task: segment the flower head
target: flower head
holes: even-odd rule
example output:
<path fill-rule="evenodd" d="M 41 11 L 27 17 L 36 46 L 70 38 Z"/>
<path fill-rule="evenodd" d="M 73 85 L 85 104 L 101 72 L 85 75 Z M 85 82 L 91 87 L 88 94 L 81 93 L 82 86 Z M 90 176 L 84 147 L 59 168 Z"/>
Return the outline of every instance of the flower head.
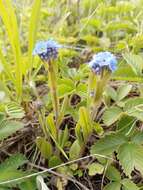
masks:
<path fill-rule="evenodd" d="M 51 39 L 50 39 L 46 41 L 41 41 L 37 42 L 33 51 L 33 55 L 39 55 L 39 56 L 43 61 L 47 61 L 51 59 L 56 59 L 58 54 L 58 49 L 62 47 L 63 46 L 59 44 L 55 41 Z"/>
<path fill-rule="evenodd" d="M 102 69 L 106 68 L 112 72 L 116 70 L 117 66 L 117 60 L 116 58 L 112 53 L 108 52 L 102 52 L 98 53 L 94 55 L 92 60 L 88 63 L 90 68 L 95 72 L 98 74 L 101 73 Z"/>

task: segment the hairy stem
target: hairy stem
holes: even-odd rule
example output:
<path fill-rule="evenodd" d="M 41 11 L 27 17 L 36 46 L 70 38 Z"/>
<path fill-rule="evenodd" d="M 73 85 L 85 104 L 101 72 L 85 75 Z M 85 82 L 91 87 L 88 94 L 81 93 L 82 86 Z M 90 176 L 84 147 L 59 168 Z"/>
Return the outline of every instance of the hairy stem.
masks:
<path fill-rule="evenodd" d="M 57 92 L 57 87 L 56 72 L 55 67 L 52 61 L 50 59 L 48 62 L 48 68 L 49 84 L 51 93 L 51 97 L 54 111 L 55 115 L 55 118 L 56 124 L 58 119 L 59 113 L 59 102 Z"/>

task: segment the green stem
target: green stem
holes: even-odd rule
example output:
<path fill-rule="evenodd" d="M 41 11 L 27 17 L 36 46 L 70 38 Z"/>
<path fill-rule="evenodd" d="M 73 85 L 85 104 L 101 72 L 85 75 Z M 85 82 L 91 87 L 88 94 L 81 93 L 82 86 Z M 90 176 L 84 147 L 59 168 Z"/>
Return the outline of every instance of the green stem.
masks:
<path fill-rule="evenodd" d="M 88 111 L 90 109 L 91 99 L 91 94 L 93 90 L 94 79 L 95 77 L 94 76 L 95 74 L 91 71 L 89 74 L 88 83 L 87 96 L 87 105 Z"/>
<path fill-rule="evenodd" d="M 56 77 L 57 79 L 56 75 L 56 71 L 55 66 L 51 60 L 49 60 L 48 63 L 48 70 L 49 84 L 51 93 L 51 97 L 54 111 L 55 115 L 55 120 L 57 125 L 57 122 L 59 114 L 59 102 L 57 92 L 57 82 Z M 47 64 L 46 62 L 45 64 Z"/>
<path fill-rule="evenodd" d="M 108 82 L 110 78 L 110 72 L 103 71 L 102 76 L 99 78 L 98 79 L 96 84 L 94 96 L 93 101 L 93 106 L 92 115 L 91 117 L 93 121 L 95 120 L 99 106 L 100 106 L 102 99 L 103 93 Z"/>

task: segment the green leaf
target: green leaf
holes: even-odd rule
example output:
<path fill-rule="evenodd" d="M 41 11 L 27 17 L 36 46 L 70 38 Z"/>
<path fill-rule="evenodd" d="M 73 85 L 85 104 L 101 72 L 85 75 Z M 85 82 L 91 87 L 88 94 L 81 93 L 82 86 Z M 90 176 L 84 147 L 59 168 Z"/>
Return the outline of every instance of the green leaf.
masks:
<path fill-rule="evenodd" d="M 133 136 L 131 138 L 131 142 L 132 142 L 136 144 L 143 144 L 143 132 L 142 131 L 138 131 L 135 135 L 134 133 Z"/>
<path fill-rule="evenodd" d="M 52 135 L 52 139 L 53 137 L 56 141 L 57 137 L 57 131 L 54 121 L 54 117 L 52 113 L 48 115 L 46 119 L 47 123 L 47 130 L 50 135 Z"/>
<path fill-rule="evenodd" d="M 76 89 L 74 83 L 74 81 L 70 79 L 64 78 L 63 79 L 59 79 L 58 84 L 58 94 L 60 98 L 64 97 L 66 95 L 72 94 L 75 90 Z"/>
<path fill-rule="evenodd" d="M 111 155 L 113 152 L 118 150 L 119 146 L 125 143 L 126 142 L 126 138 L 121 134 L 116 133 L 118 134 L 111 133 L 113 134 L 110 134 L 106 135 L 106 136 L 95 143 L 91 148 L 91 154 L 109 155 Z"/>
<path fill-rule="evenodd" d="M 17 170 L 19 167 L 28 162 L 28 161 L 25 157 L 24 155 L 20 154 L 17 154 L 13 155 L 5 160 L 1 165 L 0 163 L 0 182 L 1 182 L 17 178 L 24 176 L 26 174 L 23 171 Z"/>
<path fill-rule="evenodd" d="M 120 190 L 121 188 L 121 184 L 118 182 L 112 182 L 110 183 L 104 187 L 104 190 Z"/>
<path fill-rule="evenodd" d="M 11 170 L 16 169 L 24 164 L 28 162 L 28 161 L 24 155 L 20 154 L 16 154 L 14 155 L 13 155 L 5 160 L 1 165 L 0 163 L 0 173 L 1 173 L 5 170 Z"/>
<path fill-rule="evenodd" d="M 132 125 L 136 126 L 135 122 L 135 118 L 127 115 L 123 115 L 125 116 L 121 117 L 121 119 L 119 120 L 117 128 L 121 133 L 126 134 L 131 128 L 132 127 L 134 126 Z"/>
<path fill-rule="evenodd" d="M 5 125 L 1 126 L 0 129 L 0 140 L 2 140 L 11 135 L 17 131 L 23 128 L 24 126 L 21 122 L 11 121 L 6 121 Z"/>
<path fill-rule="evenodd" d="M 138 186 L 129 179 L 123 179 L 121 182 L 123 186 L 123 190 L 138 190 L 141 188 L 138 187 L 136 187 Z"/>
<path fill-rule="evenodd" d="M 63 149 L 68 140 L 69 135 L 68 134 L 68 127 L 64 127 L 66 128 L 63 130 L 59 130 L 58 139 L 59 144 Z"/>
<path fill-rule="evenodd" d="M 79 112 L 79 120 L 76 126 L 76 134 L 79 140 L 80 143 L 82 139 L 81 135 L 82 136 L 83 135 L 84 140 L 86 144 L 86 142 L 93 129 L 93 127 L 92 127 L 89 114 L 86 108 L 84 107 L 80 107 Z"/>
<path fill-rule="evenodd" d="M 143 119 L 143 98 L 137 97 L 138 98 L 133 98 L 129 99 L 125 102 L 124 111 L 127 112 L 128 115 L 135 117 L 140 120 L 142 121 Z"/>
<path fill-rule="evenodd" d="M 143 82 L 143 78 L 134 73 L 132 69 L 129 65 L 125 64 L 127 65 L 123 64 L 125 65 L 120 66 L 114 73 L 112 76 L 112 79 L 119 80 L 131 81 L 138 82 Z"/>
<path fill-rule="evenodd" d="M 13 118 L 20 119 L 24 117 L 25 113 L 22 107 L 16 103 L 14 102 L 9 102 L 11 103 L 7 103 L 5 106 L 5 110 L 7 114 L 10 118 Z"/>
<path fill-rule="evenodd" d="M 108 23 L 105 28 L 106 31 L 109 32 L 113 32 L 114 31 L 115 32 L 117 30 L 123 30 L 129 32 L 133 32 L 137 30 L 135 26 L 136 25 L 132 25 L 134 24 L 128 21 L 128 22 L 121 21 L 123 22 L 114 21 L 109 23 Z"/>
<path fill-rule="evenodd" d="M 89 169 L 88 174 L 91 176 L 93 176 L 97 174 L 102 174 L 104 170 L 104 166 L 98 163 L 93 163 L 89 165 L 88 168 Z"/>
<path fill-rule="evenodd" d="M 18 170 L 3 170 L 2 174 L 1 172 L 0 175 L 0 182 L 5 182 L 5 181 L 14 179 L 19 178 L 24 176 L 24 173 L 22 171 Z M 20 184 L 20 181 L 19 182 Z"/>
<path fill-rule="evenodd" d="M 132 89 L 132 85 L 125 84 L 127 85 L 123 85 L 118 88 L 117 93 L 117 100 L 120 101 L 127 96 L 131 89 Z"/>
<path fill-rule="evenodd" d="M 126 173 L 126 175 L 131 177 L 131 173 L 134 169 L 135 168 L 141 172 L 143 175 L 143 148 L 139 145 L 132 143 L 124 143 L 126 144 L 121 145 L 118 151 L 118 158 L 123 168 L 125 173 Z"/>
<path fill-rule="evenodd" d="M 79 123 L 77 123 L 75 129 L 75 131 L 76 137 L 80 145 L 82 145 L 84 141 L 82 130 L 82 129 Z"/>
<path fill-rule="evenodd" d="M 55 156 L 52 156 L 49 160 L 49 165 L 50 169 L 52 167 L 54 167 L 61 164 L 62 162 L 59 157 Z"/>
<path fill-rule="evenodd" d="M 115 102 L 117 99 L 117 93 L 114 88 L 113 88 L 109 86 L 106 88 L 107 95 L 108 94 Z"/>
<path fill-rule="evenodd" d="M 108 126 L 116 122 L 121 116 L 123 112 L 119 107 L 114 107 L 116 106 L 112 107 L 108 109 L 107 108 L 103 115 L 103 119 L 105 124 Z"/>
<path fill-rule="evenodd" d="M 9 188 L 4 187 L 0 187 L 0 190 L 9 190 Z"/>
<path fill-rule="evenodd" d="M 15 83 L 17 94 L 17 98 L 21 98 L 22 92 L 22 66 L 21 51 L 20 44 L 19 33 L 17 21 L 16 15 L 14 9 L 10 0 L 5 1 L 7 2 L 0 1 L 0 15 L 5 26 L 8 36 L 13 52 L 14 58 L 15 56 L 15 62 L 14 60 L 15 66 L 15 74 L 16 78 Z"/>
<path fill-rule="evenodd" d="M 31 70 L 32 68 L 32 63 L 33 59 L 32 61 L 33 57 L 32 54 L 34 45 L 36 38 L 38 26 L 38 22 L 40 17 L 41 1 L 42 0 L 35 0 L 33 4 L 31 16 L 30 21 L 29 31 L 28 44 L 28 65 Z"/>
<path fill-rule="evenodd" d="M 27 189 L 31 190 L 29 189 L 33 190 L 37 190 L 35 179 L 30 180 L 32 179 L 28 180 L 25 181 L 20 184 L 19 185 L 20 190 L 27 190 L 25 189 L 29 190 Z"/>
<path fill-rule="evenodd" d="M 15 85 L 15 80 L 13 75 L 11 71 L 11 67 L 10 66 L 6 60 L 2 52 L 1 47 L 0 50 L 0 59 L 4 68 L 4 70 L 6 74 L 13 82 Z"/>
<path fill-rule="evenodd" d="M 59 115 L 57 123 L 57 127 L 58 125 L 59 127 L 62 122 L 64 118 L 64 115 L 66 115 L 65 112 L 66 114 L 66 110 L 69 102 L 67 101 L 69 101 L 68 96 L 65 96 L 63 101 L 62 104 Z"/>
<path fill-rule="evenodd" d="M 78 95 L 84 98 L 85 97 L 86 99 L 87 91 L 87 84 L 80 83 L 77 87 L 76 92 Z"/>
<path fill-rule="evenodd" d="M 47 123 L 46 130 L 47 132 L 50 136 L 54 142 L 57 147 L 65 157 L 67 160 L 68 158 L 65 152 L 58 142 L 57 138 L 58 136 L 57 129 L 54 122 L 53 114 L 52 113 L 48 115 L 46 119 Z"/>
<path fill-rule="evenodd" d="M 44 139 L 46 138 L 41 137 L 37 137 L 36 142 L 36 144 L 40 151 L 42 156 L 47 159 L 51 157 L 52 153 L 52 145 L 48 142 Z"/>
<path fill-rule="evenodd" d="M 134 111 L 134 108 L 139 111 L 142 111 L 142 109 L 140 109 L 140 105 L 141 107 L 143 104 L 143 98 L 139 97 L 134 97 L 136 98 L 132 98 L 128 99 L 125 103 L 125 107 L 124 110 L 130 113 L 131 111 L 132 113 L 132 108 Z"/>
<path fill-rule="evenodd" d="M 142 76 L 143 64 L 143 59 L 140 55 L 130 54 L 132 53 L 127 53 L 123 55 L 124 57 L 124 58 L 131 67 L 132 69 L 135 73 L 136 74 L 139 76 Z"/>
<path fill-rule="evenodd" d="M 121 180 L 121 176 L 120 173 L 114 166 L 110 165 L 107 169 L 106 173 L 106 177 L 112 181 L 120 181 Z"/>
<path fill-rule="evenodd" d="M 76 171 L 78 168 L 78 164 L 76 163 L 72 164 L 68 167 L 73 171 Z"/>
<path fill-rule="evenodd" d="M 98 135 L 102 135 L 104 132 L 104 131 L 100 123 L 93 122 L 93 124 L 92 122 L 93 128 Z"/>
<path fill-rule="evenodd" d="M 80 154 L 79 156 L 81 149 L 81 148 L 79 144 L 78 140 L 75 140 L 71 147 L 69 151 L 69 156 L 71 160 L 73 160 L 79 158 Z"/>

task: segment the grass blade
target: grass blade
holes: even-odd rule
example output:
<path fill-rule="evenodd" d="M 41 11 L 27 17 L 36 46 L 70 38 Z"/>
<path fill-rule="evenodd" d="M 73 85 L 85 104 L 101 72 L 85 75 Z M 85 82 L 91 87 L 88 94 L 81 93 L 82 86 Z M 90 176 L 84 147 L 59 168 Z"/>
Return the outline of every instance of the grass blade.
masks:
<path fill-rule="evenodd" d="M 39 18 L 41 5 L 41 0 L 35 0 L 33 5 L 32 10 L 30 21 L 29 32 L 29 37 L 28 52 L 28 69 L 32 70 L 30 69 L 32 69 L 33 61 L 32 53 L 36 38 L 37 31 Z"/>

